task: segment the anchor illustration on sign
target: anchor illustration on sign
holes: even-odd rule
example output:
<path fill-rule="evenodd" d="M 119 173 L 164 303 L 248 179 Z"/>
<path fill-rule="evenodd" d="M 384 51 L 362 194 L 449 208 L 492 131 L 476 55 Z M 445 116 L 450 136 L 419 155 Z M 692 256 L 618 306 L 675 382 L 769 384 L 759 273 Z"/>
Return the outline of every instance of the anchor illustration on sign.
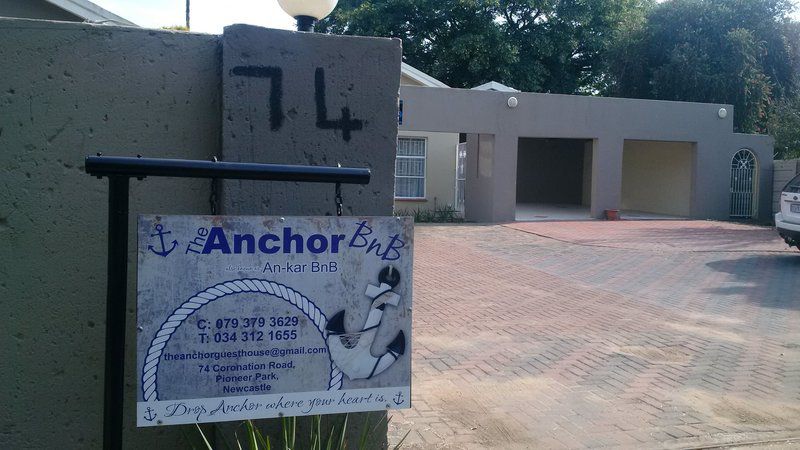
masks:
<path fill-rule="evenodd" d="M 400 280 L 400 274 L 390 266 L 381 270 L 379 274 L 379 286 L 368 285 L 365 294 L 372 299 L 370 311 L 365 324 L 359 332 L 347 333 L 344 324 L 344 310 L 339 311 L 328 322 L 326 328 L 328 332 L 327 342 L 331 357 L 340 370 L 352 380 L 359 379 L 369 379 L 381 373 L 390 367 L 405 351 L 405 337 L 403 331 L 399 331 L 396 337 L 387 347 L 386 353 L 380 356 L 372 356 L 371 348 L 381 321 L 386 305 L 397 306 L 401 297 L 391 290 L 398 285 Z"/>
<path fill-rule="evenodd" d="M 146 420 L 152 422 L 157 416 L 157 414 L 153 412 L 153 409 L 149 407 L 148 407 L 146 411 L 146 415 L 142 417 Z"/>
<path fill-rule="evenodd" d="M 393 399 L 394 403 L 397 405 L 401 405 L 405 400 L 403 395 L 402 392 L 398 392 L 396 396 Z"/>
<path fill-rule="evenodd" d="M 171 231 L 163 231 L 163 224 L 156 224 L 155 227 L 156 233 L 149 236 L 154 237 L 159 236 L 161 246 L 161 250 L 157 251 L 152 245 L 148 245 L 148 249 L 154 253 L 160 256 L 165 257 L 169 255 L 178 245 L 178 241 L 173 239 L 171 248 L 167 250 L 164 239 L 164 235 L 171 234 Z"/>

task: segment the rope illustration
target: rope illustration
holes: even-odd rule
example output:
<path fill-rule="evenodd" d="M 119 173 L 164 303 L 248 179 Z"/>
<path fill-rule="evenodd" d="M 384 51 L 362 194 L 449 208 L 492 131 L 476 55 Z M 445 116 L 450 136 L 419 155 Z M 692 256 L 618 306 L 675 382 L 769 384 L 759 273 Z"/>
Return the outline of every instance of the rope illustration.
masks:
<path fill-rule="evenodd" d="M 297 308 L 313 322 L 322 336 L 323 340 L 327 339 L 327 318 L 312 301 L 291 288 L 271 281 L 254 279 L 239 279 L 221 283 L 201 291 L 179 306 L 165 321 L 151 342 L 142 371 L 142 383 L 143 397 L 145 401 L 158 401 L 157 383 L 157 372 L 163 350 L 174 332 L 188 317 L 207 304 L 225 296 L 238 293 L 263 293 L 277 297 L 284 300 Z M 342 373 L 332 360 L 328 391 L 339 390 L 342 385 Z"/>

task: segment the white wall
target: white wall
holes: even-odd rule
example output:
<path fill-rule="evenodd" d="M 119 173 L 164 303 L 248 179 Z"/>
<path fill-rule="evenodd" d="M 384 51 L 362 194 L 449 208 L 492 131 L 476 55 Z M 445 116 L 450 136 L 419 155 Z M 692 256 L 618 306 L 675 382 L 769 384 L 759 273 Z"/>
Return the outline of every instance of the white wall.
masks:
<path fill-rule="evenodd" d="M 777 213 L 780 207 L 779 205 L 780 193 L 787 183 L 798 173 L 800 173 L 800 159 L 795 159 L 793 160 L 778 160 L 774 161 L 773 183 L 773 212 Z"/>
<path fill-rule="evenodd" d="M 400 131 L 398 137 L 418 137 L 427 139 L 426 168 L 426 197 L 422 200 L 407 200 L 395 199 L 395 211 L 430 210 L 434 209 L 434 203 L 440 208 L 448 205 L 453 206 L 455 202 L 455 167 L 456 147 L 458 143 L 458 134 L 452 133 L 437 133 Z"/>
<path fill-rule="evenodd" d="M 419 86 L 424 86 L 423 84 L 411 78 L 404 74 L 401 74 L 400 84 L 402 85 Z"/>
<path fill-rule="evenodd" d="M 403 199 L 395 199 L 395 211 L 432 210 L 436 207 L 455 206 L 455 165 L 456 149 L 459 135 L 455 133 L 418 132 L 400 131 L 397 137 L 408 137 L 425 138 L 427 142 L 426 165 L 426 195 L 424 199 L 407 200 Z M 424 84 L 401 73 L 400 84 L 408 86 L 425 86 Z"/>
<path fill-rule="evenodd" d="M 666 142 L 625 140 L 623 150 L 622 193 L 622 209 L 689 217 L 691 213 L 691 197 L 693 154 L 694 144 L 686 142 Z"/>

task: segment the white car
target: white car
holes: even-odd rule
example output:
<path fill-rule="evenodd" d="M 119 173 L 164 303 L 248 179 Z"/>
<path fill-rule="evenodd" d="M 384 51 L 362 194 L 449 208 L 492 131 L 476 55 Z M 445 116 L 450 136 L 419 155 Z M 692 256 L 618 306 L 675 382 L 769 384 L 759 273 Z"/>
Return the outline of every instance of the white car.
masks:
<path fill-rule="evenodd" d="M 800 248 L 800 175 L 796 175 L 784 188 L 781 194 L 780 203 L 780 212 L 776 214 L 775 219 L 776 227 L 779 234 L 785 241 L 788 245 Z"/>

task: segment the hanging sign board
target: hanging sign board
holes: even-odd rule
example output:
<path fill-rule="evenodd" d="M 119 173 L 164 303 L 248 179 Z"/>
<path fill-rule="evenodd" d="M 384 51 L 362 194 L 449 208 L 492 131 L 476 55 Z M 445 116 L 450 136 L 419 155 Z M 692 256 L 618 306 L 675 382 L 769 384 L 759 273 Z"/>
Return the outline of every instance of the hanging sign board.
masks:
<path fill-rule="evenodd" d="M 151 426 L 380 410 L 410 407 L 410 376 L 413 222 L 408 218 L 382 217 L 287 217 L 225 216 L 140 216 L 138 222 L 137 375 L 138 381 L 137 426 Z"/>

